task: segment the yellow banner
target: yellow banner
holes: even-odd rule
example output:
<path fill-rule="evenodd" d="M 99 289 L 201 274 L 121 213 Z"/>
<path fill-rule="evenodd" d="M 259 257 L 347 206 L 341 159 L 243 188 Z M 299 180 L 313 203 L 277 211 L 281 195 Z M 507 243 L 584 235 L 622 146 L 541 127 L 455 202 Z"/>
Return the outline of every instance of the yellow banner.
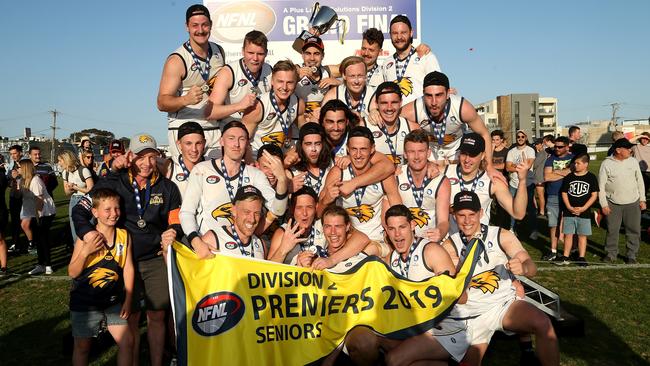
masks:
<path fill-rule="evenodd" d="M 174 243 L 170 257 L 170 284 L 176 329 L 179 365 L 302 365 L 316 362 L 325 357 L 341 343 L 349 330 L 358 325 L 365 325 L 388 337 L 402 339 L 428 330 L 451 309 L 470 281 L 480 246 L 475 238 L 470 244 L 470 252 L 456 277 L 441 275 L 419 282 L 413 282 L 392 271 L 378 258 L 370 256 L 341 275 L 264 261 L 220 255 L 208 260 L 201 260 L 189 249 L 181 243 Z"/>

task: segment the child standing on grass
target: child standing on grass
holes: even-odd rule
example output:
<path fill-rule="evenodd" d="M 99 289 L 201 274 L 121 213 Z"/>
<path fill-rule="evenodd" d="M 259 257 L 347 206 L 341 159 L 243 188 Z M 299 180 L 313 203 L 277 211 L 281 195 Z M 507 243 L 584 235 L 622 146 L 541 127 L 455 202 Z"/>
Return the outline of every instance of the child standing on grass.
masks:
<path fill-rule="evenodd" d="M 73 365 L 87 365 L 89 353 L 93 337 L 97 336 L 102 320 L 106 321 L 108 330 L 119 347 L 117 365 L 128 365 L 132 363 L 133 353 L 133 336 L 129 330 L 127 320 L 130 314 L 134 277 L 134 271 L 131 255 L 130 237 L 126 230 L 115 227 L 120 215 L 120 196 L 113 190 L 104 188 L 94 191 L 92 201 L 92 213 L 97 221 L 96 230 L 104 236 L 104 242 L 96 245 L 87 244 L 78 239 L 75 245 L 68 271 L 73 280 L 70 296 L 70 305 L 72 329 L 74 340 Z"/>
<path fill-rule="evenodd" d="M 578 249 L 579 257 L 577 261 L 579 266 L 588 266 L 585 259 L 587 242 L 587 237 L 592 234 L 591 226 L 590 209 L 597 199 L 599 190 L 598 179 L 594 174 L 588 171 L 590 158 L 588 154 L 581 154 L 576 157 L 573 166 L 573 171 L 564 178 L 560 192 L 565 206 L 563 210 L 564 222 L 563 232 L 565 236 L 564 249 L 563 257 L 557 259 L 557 264 L 562 265 L 570 264 L 568 257 L 571 252 L 574 234 L 578 236 Z"/>

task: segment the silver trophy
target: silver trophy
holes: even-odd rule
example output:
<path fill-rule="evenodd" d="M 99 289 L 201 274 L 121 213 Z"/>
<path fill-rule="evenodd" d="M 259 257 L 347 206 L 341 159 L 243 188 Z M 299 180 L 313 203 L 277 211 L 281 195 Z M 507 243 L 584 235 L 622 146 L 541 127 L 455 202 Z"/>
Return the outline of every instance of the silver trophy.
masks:
<path fill-rule="evenodd" d="M 337 33 L 341 44 L 343 44 L 345 34 L 347 31 L 347 22 L 343 19 L 339 19 L 337 13 L 331 8 L 327 6 L 321 6 L 317 1 L 314 5 L 312 14 L 309 22 L 308 29 L 301 32 L 301 33 L 296 39 L 293 44 L 293 49 L 300 53 L 302 52 L 302 47 L 307 39 L 311 37 L 316 37 L 326 33 L 337 22 Z M 310 33 L 312 32 L 317 33 L 317 34 Z"/>

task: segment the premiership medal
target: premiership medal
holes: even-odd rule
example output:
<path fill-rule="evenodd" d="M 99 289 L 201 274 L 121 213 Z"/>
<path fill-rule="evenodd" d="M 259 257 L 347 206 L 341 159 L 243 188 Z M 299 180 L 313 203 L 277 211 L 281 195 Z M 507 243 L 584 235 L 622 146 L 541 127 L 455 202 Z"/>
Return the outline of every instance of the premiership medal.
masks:
<path fill-rule="evenodd" d="M 146 226 L 147 225 L 145 220 L 141 218 L 137 221 L 137 226 L 142 229 L 144 229 Z"/>
<path fill-rule="evenodd" d="M 210 89 L 209 85 L 205 84 L 204 83 L 201 87 L 201 89 L 204 93 L 208 93 Z"/>
<path fill-rule="evenodd" d="M 253 86 L 252 88 L 251 86 L 251 93 L 255 94 L 256 96 L 260 96 L 262 93 L 261 89 L 257 86 Z"/>
<path fill-rule="evenodd" d="M 310 67 L 310 69 L 311 73 L 315 75 L 318 71 L 318 67 L 314 66 Z"/>
<path fill-rule="evenodd" d="M 135 200 L 139 218 L 136 223 L 136 224 L 140 229 L 144 229 L 147 224 L 143 217 L 150 200 L 151 186 L 151 181 L 147 180 L 145 191 L 145 201 L 143 206 L 140 196 L 140 192 L 137 181 L 133 178 L 132 184 L 134 191 Z"/>

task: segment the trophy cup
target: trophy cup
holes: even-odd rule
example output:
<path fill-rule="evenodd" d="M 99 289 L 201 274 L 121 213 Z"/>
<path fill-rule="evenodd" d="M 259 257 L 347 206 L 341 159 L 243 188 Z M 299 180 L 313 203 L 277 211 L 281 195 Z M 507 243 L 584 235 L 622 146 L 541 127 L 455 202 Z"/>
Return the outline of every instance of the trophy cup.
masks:
<path fill-rule="evenodd" d="M 341 44 L 343 44 L 344 36 L 347 31 L 347 22 L 343 19 L 339 19 L 336 12 L 331 8 L 327 6 L 321 6 L 317 1 L 314 5 L 313 9 L 307 30 L 302 31 L 300 35 L 296 39 L 293 44 L 293 49 L 300 53 L 302 52 L 302 47 L 307 39 L 311 37 L 318 37 L 326 32 L 337 22 L 337 33 Z"/>

